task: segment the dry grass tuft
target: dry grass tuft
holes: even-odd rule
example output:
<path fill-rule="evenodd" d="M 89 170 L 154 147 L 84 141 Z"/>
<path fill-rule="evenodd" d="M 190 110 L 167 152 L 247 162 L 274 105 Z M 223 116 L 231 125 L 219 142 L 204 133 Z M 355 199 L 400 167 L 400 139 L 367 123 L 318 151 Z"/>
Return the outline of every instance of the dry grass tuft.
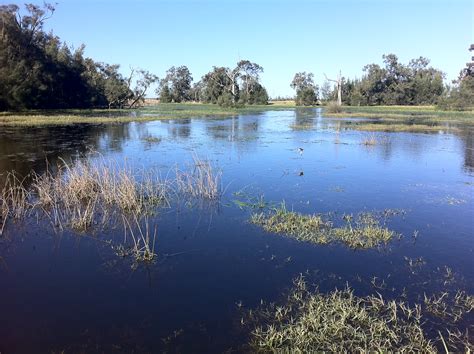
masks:
<path fill-rule="evenodd" d="M 370 134 L 366 136 L 361 140 L 361 144 L 367 146 L 374 146 L 378 144 L 379 144 L 379 142 L 375 134 Z"/>
<path fill-rule="evenodd" d="M 176 172 L 176 182 L 178 191 L 186 195 L 196 198 L 200 198 L 210 200 L 218 200 L 222 194 L 221 175 L 223 174 L 219 171 L 216 171 L 215 167 L 208 161 L 202 160 L 196 155 L 193 156 L 194 166 L 192 172 L 186 172 L 178 170 Z"/>
<path fill-rule="evenodd" d="M 0 192 L 0 236 L 1 236 L 9 219 L 20 219 L 26 216 L 31 206 L 29 200 L 29 193 L 24 186 L 24 180 L 19 178 L 14 172 L 6 174 L 5 182 Z"/>
<path fill-rule="evenodd" d="M 168 182 L 162 182 L 158 173 L 152 170 L 147 172 L 134 170 L 125 164 L 120 166 L 116 162 L 103 160 L 96 163 L 79 161 L 72 166 L 65 163 L 55 174 L 48 171 L 42 175 L 34 175 L 32 187 L 33 194 L 37 197 L 36 206 L 41 208 L 52 220 L 54 225 L 71 227 L 76 230 L 85 230 L 90 227 L 99 215 L 103 216 L 103 224 L 115 212 L 140 215 L 150 213 L 155 206 L 168 203 L 168 197 L 169 189 Z"/>

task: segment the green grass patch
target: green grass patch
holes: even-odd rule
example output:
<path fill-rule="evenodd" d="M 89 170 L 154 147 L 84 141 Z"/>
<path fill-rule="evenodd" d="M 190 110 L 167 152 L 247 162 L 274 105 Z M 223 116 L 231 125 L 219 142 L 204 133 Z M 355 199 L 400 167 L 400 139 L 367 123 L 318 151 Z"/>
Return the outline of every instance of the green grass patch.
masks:
<path fill-rule="evenodd" d="M 272 209 L 270 212 L 265 212 L 255 213 L 251 215 L 250 222 L 254 224 L 262 227 L 265 231 L 280 234 L 291 237 L 297 240 L 319 244 L 338 243 L 342 243 L 354 249 L 364 249 L 373 248 L 385 245 L 394 238 L 401 236 L 383 225 L 381 218 L 373 213 L 361 213 L 357 216 L 347 215 L 343 217 L 343 226 L 335 227 L 331 221 L 324 219 L 322 215 L 305 215 L 292 211 L 288 211 L 283 202 L 280 207 Z"/>
<path fill-rule="evenodd" d="M 350 106 L 342 106 L 342 112 L 332 113 L 324 109 L 323 115 L 327 117 L 344 118 L 350 117 L 373 118 L 377 118 L 382 121 L 391 120 L 392 122 L 405 123 L 415 125 L 439 124 L 445 122 L 456 124 L 463 124 L 474 125 L 474 111 L 446 111 L 438 109 L 434 106 Z"/>
<path fill-rule="evenodd" d="M 380 296 L 357 297 L 351 289 L 335 290 L 327 294 L 320 293 L 317 289 L 310 291 L 304 278 L 300 276 L 294 280 L 294 285 L 283 304 L 264 304 L 262 308 L 249 314 L 248 322 L 257 324 L 251 332 L 251 346 L 254 351 L 271 352 L 330 352 L 334 353 L 353 352 L 435 352 L 436 349 L 431 341 L 426 338 L 422 328 L 421 312 L 419 307 L 410 308 L 406 303 L 385 300 Z"/>
<path fill-rule="evenodd" d="M 64 110 L 37 110 L 18 112 L 0 112 L 0 126 L 30 126 L 53 125 L 84 124 L 82 123 L 97 124 L 120 123 L 150 121 L 164 119 L 177 119 L 201 117 L 223 117 L 242 114 L 253 114 L 270 110 L 284 110 L 293 109 L 293 106 L 286 104 L 252 105 L 235 108 L 226 108 L 211 104 L 186 103 L 180 104 L 167 103 L 143 107 L 137 110 L 119 109 L 115 109 L 109 110 L 105 109 L 85 110 L 76 109 Z"/>

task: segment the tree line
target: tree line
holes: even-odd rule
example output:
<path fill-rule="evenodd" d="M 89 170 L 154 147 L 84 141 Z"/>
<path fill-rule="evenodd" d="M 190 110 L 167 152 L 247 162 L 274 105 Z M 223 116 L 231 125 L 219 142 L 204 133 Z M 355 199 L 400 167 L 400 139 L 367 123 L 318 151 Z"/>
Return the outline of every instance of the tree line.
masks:
<path fill-rule="evenodd" d="M 189 70 L 186 66 L 172 67 L 167 71 L 164 79 L 160 80 L 158 88 L 156 92 L 161 102 L 165 103 L 170 102 L 184 102 L 189 101 L 218 104 L 226 107 L 250 104 L 267 104 L 269 99 L 267 91 L 260 83 L 260 74 L 263 73 L 263 68 L 259 65 L 248 60 L 240 60 L 234 68 L 222 67 L 213 67 L 212 71 L 206 74 L 197 82 L 192 84 L 193 79 Z"/>
<path fill-rule="evenodd" d="M 126 77 L 119 72 L 120 66 L 98 62 L 84 56 L 84 45 L 74 51 L 51 32 L 47 33 L 43 28 L 44 24 L 56 11 L 53 5 L 45 3 L 43 7 L 31 4 L 25 4 L 26 13 L 22 14 L 18 5 L 0 5 L 0 110 L 82 108 L 131 108 L 141 105 L 152 86 L 157 85 L 156 93 L 161 102 L 186 102 L 190 101 L 217 104 L 228 107 L 250 104 L 267 104 L 269 100 L 268 93 L 261 83 L 260 76 L 264 70 L 259 64 L 246 60 L 241 60 L 232 68 L 215 66 L 197 82 L 193 83 L 193 77 L 187 66 L 171 67 L 161 80 L 154 74 L 142 69 L 132 69 L 130 75 Z M 472 106 L 474 91 L 473 65 L 463 69 L 457 81 L 451 86 L 444 85 L 444 72 L 429 65 L 429 59 L 422 57 L 410 60 L 407 64 L 400 63 L 395 54 L 383 55 L 383 66 L 372 64 L 364 66 L 361 79 L 350 79 L 339 76 L 337 80 L 326 79 L 321 88 L 314 82 L 314 74 L 306 72 L 297 72 L 289 85 L 295 90 L 295 101 L 297 105 L 314 105 L 335 100 L 344 105 L 416 105 L 435 104 L 448 109 L 461 109 Z"/>
<path fill-rule="evenodd" d="M 162 80 L 152 73 L 142 69 L 132 69 L 129 76 L 125 77 L 119 72 L 120 66 L 98 62 L 84 56 L 84 44 L 74 51 L 51 32 L 47 33 L 43 28 L 44 24 L 53 14 L 55 10 L 53 5 L 46 3 L 42 7 L 32 4 L 25 4 L 26 13 L 22 15 L 18 5 L 0 5 L 0 110 L 43 109 L 86 108 L 131 108 L 140 105 L 144 100 L 151 86 L 158 84 L 157 92 L 162 102 L 179 102 L 194 101 L 219 104 L 225 106 L 235 106 L 245 104 L 265 104 L 269 101 L 267 92 L 261 84 L 259 76 L 264 68 L 245 59 L 238 62 L 235 68 L 215 67 L 199 81 L 193 85 L 193 78 L 187 67 L 183 66 L 170 68 Z"/>
<path fill-rule="evenodd" d="M 431 66 L 429 59 L 422 57 L 410 60 L 407 64 L 400 63 L 398 57 L 394 54 L 383 55 L 383 66 L 376 64 L 366 65 L 363 69 L 364 75 L 359 79 L 350 79 L 339 76 L 337 81 L 326 78 L 321 88 L 314 83 L 314 74 L 304 72 L 296 73 L 290 86 L 296 90 L 295 101 L 297 105 L 313 105 L 341 99 L 339 104 L 352 105 L 437 105 L 441 108 L 448 109 L 468 109 L 474 107 L 474 62 L 468 63 L 451 86 L 443 84 L 445 75 L 442 71 Z M 470 50 L 474 52 L 474 45 L 471 45 Z M 330 81 L 334 81 L 337 85 L 331 85 Z"/>

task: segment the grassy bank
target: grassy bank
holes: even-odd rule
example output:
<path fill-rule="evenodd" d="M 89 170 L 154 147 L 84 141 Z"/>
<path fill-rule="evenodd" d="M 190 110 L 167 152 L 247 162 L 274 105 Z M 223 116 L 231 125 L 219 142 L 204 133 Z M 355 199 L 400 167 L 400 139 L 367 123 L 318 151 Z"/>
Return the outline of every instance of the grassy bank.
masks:
<path fill-rule="evenodd" d="M 243 114 L 249 114 L 262 112 L 270 110 L 286 110 L 295 107 L 286 102 L 279 102 L 266 105 L 256 105 L 233 108 L 220 107 L 219 105 L 190 103 L 180 104 L 162 104 L 152 105 L 133 110 L 124 109 L 124 110 L 115 109 L 109 110 L 105 109 L 85 110 L 76 109 L 66 110 L 50 110 L 15 112 L 4 112 L 0 113 L 0 126 L 29 126 L 52 125 L 84 124 L 82 123 L 97 124 L 118 123 L 150 121 L 164 119 L 182 119 L 196 117 L 222 117 Z"/>
<path fill-rule="evenodd" d="M 150 105 L 134 110 L 109 110 L 105 109 L 89 110 L 52 110 L 13 112 L 0 112 L 0 126 L 40 126 L 45 125 L 92 124 L 107 124 L 149 121 L 167 119 L 183 119 L 199 117 L 204 118 L 216 118 L 244 114 L 256 114 L 267 111 L 284 110 L 292 110 L 296 108 L 293 101 L 274 101 L 267 105 L 256 105 L 233 108 L 209 104 L 188 103 L 178 104 L 160 104 Z M 403 131 L 432 132 L 442 130 L 456 129 L 461 126 L 474 126 L 474 111 L 442 111 L 433 106 L 371 106 L 363 107 L 343 106 L 341 113 L 330 113 L 323 107 L 323 117 L 336 118 L 367 118 L 366 120 L 356 121 L 343 121 L 343 126 L 349 129 L 368 131 Z M 291 129 L 298 129 L 297 125 Z"/>
<path fill-rule="evenodd" d="M 375 118 L 386 121 L 398 121 L 413 124 L 432 124 L 446 122 L 461 124 L 474 124 L 474 111 L 444 111 L 438 109 L 434 106 L 351 106 L 343 106 L 341 113 L 336 113 L 324 112 L 324 116 L 340 118 L 354 117 L 369 118 Z"/>

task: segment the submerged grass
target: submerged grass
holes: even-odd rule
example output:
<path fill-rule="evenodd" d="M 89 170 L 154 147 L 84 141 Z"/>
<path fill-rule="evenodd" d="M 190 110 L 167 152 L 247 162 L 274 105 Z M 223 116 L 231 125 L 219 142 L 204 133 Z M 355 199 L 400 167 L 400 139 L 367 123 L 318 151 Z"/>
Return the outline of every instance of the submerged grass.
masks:
<path fill-rule="evenodd" d="M 271 352 L 326 352 L 433 352 L 437 350 L 432 342 L 426 338 L 422 328 L 421 306 L 410 307 L 405 303 L 385 300 L 380 296 L 357 297 L 349 288 L 333 291 L 328 294 L 321 294 L 317 289 L 310 291 L 304 278 L 300 276 L 294 280 L 294 287 L 282 305 L 270 304 L 257 311 L 250 312 L 248 322 L 258 324 L 251 332 L 251 345 L 254 351 Z"/>
<path fill-rule="evenodd" d="M 306 215 L 287 210 L 283 202 L 280 207 L 274 209 L 269 212 L 253 213 L 249 222 L 261 226 L 266 231 L 274 233 L 281 234 L 303 241 L 319 244 L 326 244 L 334 242 L 341 242 L 354 249 L 365 249 L 377 247 L 385 245 L 391 240 L 399 235 L 381 224 L 380 217 L 370 213 L 361 213 L 355 217 L 351 215 L 346 215 L 343 217 L 344 225 L 335 227 L 331 221 L 325 219 L 320 215 Z"/>

